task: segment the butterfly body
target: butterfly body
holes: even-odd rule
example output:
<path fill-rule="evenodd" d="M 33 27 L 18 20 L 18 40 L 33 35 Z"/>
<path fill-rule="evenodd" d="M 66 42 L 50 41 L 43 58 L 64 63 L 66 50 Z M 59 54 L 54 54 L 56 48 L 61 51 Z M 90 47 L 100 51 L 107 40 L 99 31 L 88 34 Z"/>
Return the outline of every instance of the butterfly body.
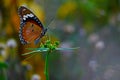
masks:
<path fill-rule="evenodd" d="M 18 11 L 20 18 L 20 24 L 19 37 L 22 44 L 26 44 L 34 42 L 36 45 L 45 34 L 47 30 L 47 28 L 44 28 L 42 24 L 38 18 L 36 17 L 34 13 L 27 8 L 23 6 L 21 6 L 18 10 Z"/>

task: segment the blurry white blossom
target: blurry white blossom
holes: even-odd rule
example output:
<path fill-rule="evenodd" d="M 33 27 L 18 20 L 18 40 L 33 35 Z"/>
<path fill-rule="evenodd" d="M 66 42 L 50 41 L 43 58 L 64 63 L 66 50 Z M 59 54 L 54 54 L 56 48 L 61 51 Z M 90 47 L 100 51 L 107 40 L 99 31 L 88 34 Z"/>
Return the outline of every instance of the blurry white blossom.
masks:
<path fill-rule="evenodd" d="M 96 70 L 98 66 L 98 64 L 96 60 L 90 60 L 88 66 L 89 64 L 89 66 L 93 71 L 97 71 Z"/>
<path fill-rule="evenodd" d="M 98 35 L 94 33 L 95 34 L 91 34 L 88 39 L 88 42 L 92 43 L 96 43 L 99 39 L 99 36 Z"/>
<path fill-rule="evenodd" d="M 75 31 L 75 27 L 73 25 L 69 24 L 64 27 L 64 31 L 68 33 L 73 33 Z"/>
<path fill-rule="evenodd" d="M 72 43 L 70 42 L 62 42 L 60 45 L 61 48 L 71 48 L 72 47 Z M 71 56 L 72 50 L 61 50 L 63 51 L 59 51 L 64 54 L 64 56 L 68 57 Z"/>
<path fill-rule="evenodd" d="M 41 77 L 37 74 L 33 74 L 31 80 L 41 80 Z"/>
<path fill-rule="evenodd" d="M 69 48 L 73 45 L 69 42 L 62 42 L 60 45 L 60 47 L 65 48 Z"/>
<path fill-rule="evenodd" d="M 10 47 L 15 48 L 17 45 L 16 41 L 14 40 L 16 39 L 9 39 L 7 42 L 7 46 Z"/>
<path fill-rule="evenodd" d="M 106 46 L 105 45 L 103 41 L 99 41 L 95 44 L 95 48 L 98 49 L 102 49 Z"/>

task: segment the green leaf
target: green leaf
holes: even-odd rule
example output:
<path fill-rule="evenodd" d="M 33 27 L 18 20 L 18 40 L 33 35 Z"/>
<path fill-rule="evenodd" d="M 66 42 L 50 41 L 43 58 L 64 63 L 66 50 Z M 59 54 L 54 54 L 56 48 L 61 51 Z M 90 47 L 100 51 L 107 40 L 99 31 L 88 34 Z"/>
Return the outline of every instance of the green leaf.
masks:
<path fill-rule="evenodd" d="M 46 52 L 50 49 L 48 48 L 26 48 L 29 50 L 34 50 L 32 51 L 27 53 L 21 54 L 23 55 L 27 55 L 32 54 L 38 52 Z M 78 47 L 74 48 L 55 48 L 55 50 L 70 50 L 79 49 L 81 47 Z"/>
<path fill-rule="evenodd" d="M 4 62 L 0 62 L 0 68 L 7 68 L 9 66 Z"/>
<path fill-rule="evenodd" d="M 48 48 L 26 48 L 29 50 L 40 50 L 41 51 L 48 50 Z"/>
<path fill-rule="evenodd" d="M 38 52 L 45 52 L 49 50 L 48 48 L 27 48 L 30 50 L 34 50 L 32 51 L 27 53 L 21 54 L 23 55 L 27 55 Z"/>
<path fill-rule="evenodd" d="M 56 48 L 56 50 L 70 50 L 79 49 L 81 47 L 78 47 L 74 48 Z"/>

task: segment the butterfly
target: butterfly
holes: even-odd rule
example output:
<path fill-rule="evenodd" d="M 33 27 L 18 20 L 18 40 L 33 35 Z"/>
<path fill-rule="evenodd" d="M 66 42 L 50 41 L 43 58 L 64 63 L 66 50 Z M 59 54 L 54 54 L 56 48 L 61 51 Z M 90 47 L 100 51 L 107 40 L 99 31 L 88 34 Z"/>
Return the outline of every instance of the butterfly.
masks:
<path fill-rule="evenodd" d="M 47 31 L 47 28 L 44 28 L 41 22 L 33 12 L 29 9 L 24 6 L 20 6 L 18 9 L 18 13 L 20 17 L 20 22 L 19 37 L 22 44 L 28 44 L 34 42 L 34 44 L 35 44 L 39 43 L 41 38 L 44 36 Z"/>

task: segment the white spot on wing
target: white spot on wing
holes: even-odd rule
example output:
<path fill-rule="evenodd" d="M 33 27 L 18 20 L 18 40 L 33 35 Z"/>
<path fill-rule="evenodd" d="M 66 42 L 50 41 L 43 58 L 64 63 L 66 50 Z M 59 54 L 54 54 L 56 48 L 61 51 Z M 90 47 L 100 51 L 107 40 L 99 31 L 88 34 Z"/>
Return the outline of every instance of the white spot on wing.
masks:
<path fill-rule="evenodd" d="M 26 20 L 26 17 L 23 17 L 23 20 Z"/>
<path fill-rule="evenodd" d="M 30 13 L 31 14 L 27 14 L 23 16 L 23 20 L 25 20 L 29 17 L 34 17 L 34 15 Z"/>
<path fill-rule="evenodd" d="M 33 17 L 34 15 L 33 14 L 29 14 L 29 17 Z"/>

